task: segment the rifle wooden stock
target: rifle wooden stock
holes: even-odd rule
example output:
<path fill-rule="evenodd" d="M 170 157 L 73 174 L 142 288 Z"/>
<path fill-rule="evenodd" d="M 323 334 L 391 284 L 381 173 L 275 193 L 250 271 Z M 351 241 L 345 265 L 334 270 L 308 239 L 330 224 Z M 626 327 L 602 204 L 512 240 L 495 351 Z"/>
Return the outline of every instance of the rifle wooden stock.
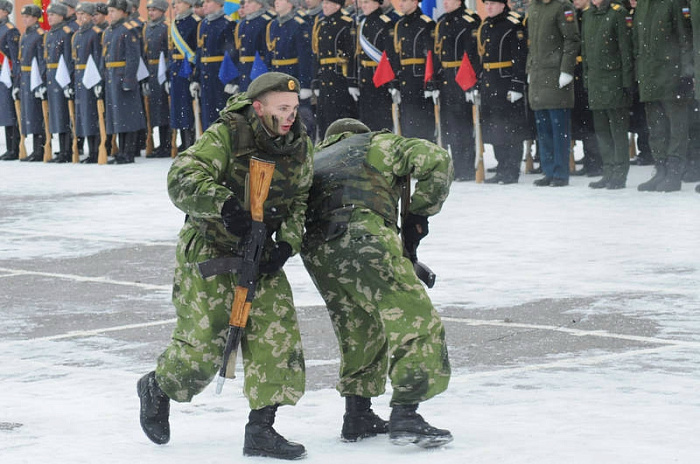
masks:
<path fill-rule="evenodd" d="M 435 124 L 436 142 L 440 147 L 444 148 L 442 140 L 441 126 L 440 105 L 439 100 L 435 100 L 434 105 L 434 116 Z"/>
<path fill-rule="evenodd" d="M 69 115 L 72 125 L 72 163 L 78 163 L 79 159 L 78 140 L 76 132 L 76 124 L 75 103 L 73 99 L 68 100 Z"/>
<path fill-rule="evenodd" d="M 629 134 L 628 132 L 629 142 L 629 155 L 630 159 L 636 158 L 637 152 L 635 140 L 635 134 L 630 132 Z"/>
<path fill-rule="evenodd" d="M 20 100 L 15 100 L 14 102 L 16 114 L 18 125 L 18 131 L 20 135 L 19 148 L 19 159 L 26 159 L 27 155 L 25 144 L 25 136 L 21 129 L 22 129 L 21 108 L 21 104 Z"/>
<path fill-rule="evenodd" d="M 249 173 L 250 210 L 253 221 L 250 234 L 246 243 L 243 260 L 235 289 L 234 297 L 229 322 L 229 330 L 216 389 L 218 394 L 222 391 L 224 378 L 235 378 L 235 366 L 238 347 L 246 325 L 255 294 L 258 269 L 263 246 L 266 239 L 266 227 L 263 221 L 264 215 L 264 203 L 267 198 L 275 168 L 275 163 L 251 157 Z"/>
<path fill-rule="evenodd" d="M 42 102 L 42 111 L 44 119 L 45 135 L 44 154 L 43 159 L 44 163 L 52 160 L 52 150 L 51 143 L 52 135 L 50 131 L 49 124 L 49 113 L 48 102 L 45 98 Z"/>
<path fill-rule="evenodd" d="M 576 170 L 575 158 L 574 153 L 575 142 L 572 137 L 570 147 L 569 167 L 570 173 L 572 173 L 573 174 Z"/>
<path fill-rule="evenodd" d="M 177 143 L 177 129 L 172 129 L 171 132 L 171 158 L 173 158 L 177 157 L 178 152 Z M 168 108 L 172 107 L 171 106 L 171 98 L 169 94 L 168 96 Z"/>
<path fill-rule="evenodd" d="M 151 122 L 150 107 L 150 99 L 147 95 L 143 97 L 144 103 L 144 108 L 146 115 L 146 121 L 147 125 L 146 132 L 146 148 L 145 152 L 146 156 L 152 155 L 154 149 L 153 136 L 152 134 L 153 130 Z M 163 143 L 163 141 L 160 142 Z"/>
<path fill-rule="evenodd" d="M 533 141 L 531 140 L 525 140 L 525 173 L 528 174 L 532 172 L 534 168 L 534 160 L 532 155 L 532 151 Z"/>
<path fill-rule="evenodd" d="M 193 99 L 193 109 L 195 121 L 195 131 L 196 139 L 200 138 L 203 131 L 202 128 L 199 100 L 199 94 L 195 94 L 197 95 Z"/>
<path fill-rule="evenodd" d="M 108 156 L 107 157 L 106 143 L 107 133 L 106 135 L 105 112 L 104 99 L 98 99 L 97 102 L 98 117 L 99 121 L 100 139 L 100 143 L 98 151 L 98 164 L 106 164 Z"/>
<path fill-rule="evenodd" d="M 117 155 L 119 151 L 119 149 L 117 141 L 118 134 L 113 132 L 111 140 L 111 156 L 113 156 L 113 157 Z"/>
<path fill-rule="evenodd" d="M 480 120 L 480 109 L 479 105 L 476 101 L 472 106 L 472 113 L 474 128 L 475 147 L 477 164 L 475 176 L 475 183 L 483 183 L 485 177 L 483 156 L 484 154 L 484 148 Z"/>

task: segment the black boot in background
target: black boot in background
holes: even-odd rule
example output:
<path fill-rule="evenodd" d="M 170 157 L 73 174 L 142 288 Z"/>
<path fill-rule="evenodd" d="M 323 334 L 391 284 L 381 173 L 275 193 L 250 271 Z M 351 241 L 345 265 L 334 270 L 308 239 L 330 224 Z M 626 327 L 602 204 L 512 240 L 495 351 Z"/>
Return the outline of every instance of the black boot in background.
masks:
<path fill-rule="evenodd" d="M 143 430 L 148 438 L 156 444 L 164 444 L 168 442 L 170 438 L 169 413 L 169 397 L 161 390 L 156 381 L 155 372 L 152 371 L 142 377 L 137 384 L 137 392 L 140 399 L 140 422 Z"/>
<path fill-rule="evenodd" d="M 424 448 L 432 448 L 441 446 L 450 442 L 454 439 L 448 430 L 435 428 L 426 422 L 417 412 L 418 404 L 412 405 L 397 405 L 393 406 L 389 422 L 389 437 L 391 442 L 401 446 L 413 443 Z"/>
<path fill-rule="evenodd" d="M 252 410 L 249 415 L 249 421 L 245 427 L 245 434 L 243 454 L 247 456 L 262 456 L 289 460 L 300 459 L 306 455 L 306 451 L 303 445 L 289 441 L 276 432 L 272 426 L 274 423 L 276 411 L 278 406 L 275 405 L 256 410 Z"/>
<path fill-rule="evenodd" d="M 18 126 L 5 126 L 5 133 L 6 139 L 7 152 L 1 156 L 0 155 L 0 160 L 4 160 L 6 161 L 13 160 L 17 160 L 19 157 L 19 147 L 20 137 L 19 130 Z"/>
<path fill-rule="evenodd" d="M 380 434 L 384 434 L 388 432 L 388 422 L 376 415 L 371 408 L 371 399 L 354 395 L 345 397 L 346 409 L 343 419 L 343 423 L 341 435 L 343 441 L 353 442 Z"/>
<path fill-rule="evenodd" d="M 666 175 L 666 159 L 662 159 L 655 162 L 655 173 L 653 177 L 648 181 L 638 185 L 638 191 L 656 191 L 657 186 L 663 179 Z"/>
<path fill-rule="evenodd" d="M 88 157 L 79 162 L 83 164 L 93 164 L 97 163 L 98 159 L 98 153 L 99 147 L 98 136 L 87 136 L 88 152 Z"/>
<path fill-rule="evenodd" d="M 685 168 L 685 161 L 677 156 L 669 156 L 666 160 L 666 175 L 656 186 L 656 191 L 661 192 L 672 192 L 681 190 L 682 179 Z"/>

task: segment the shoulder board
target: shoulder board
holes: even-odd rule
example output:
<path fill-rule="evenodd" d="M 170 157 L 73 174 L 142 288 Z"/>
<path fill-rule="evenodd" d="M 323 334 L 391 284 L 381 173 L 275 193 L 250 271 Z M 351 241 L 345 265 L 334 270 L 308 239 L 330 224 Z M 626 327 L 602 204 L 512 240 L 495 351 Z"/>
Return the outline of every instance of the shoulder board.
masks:
<path fill-rule="evenodd" d="M 6 27 L 10 30 L 14 29 L 15 26 L 11 23 L 7 22 L 9 23 L 6 23 Z"/>
<path fill-rule="evenodd" d="M 617 11 L 621 10 L 622 8 L 622 6 L 616 3 L 613 3 L 611 6 L 611 8 Z"/>
<path fill-rule="evenodd" d="M 351 17 L 344 15 L 340 17 L 342 18 L 341 19 L 347 22 L 353 22 L 353 19 Z"/>
<path fill-rule="evenodd" d="M 62 28 L 64 32 L 69 34 L 72 33 L 72 29 L 68 26 L 67 25 Z"/>
<path fill-rule="evenodd" d="M 201 21 L 202 19 L 201 17 L 195 14 L 192 14 L 191 17 L 197 21 Z"/>
<path fill-rule="evenodd" d="M 466 8 L 465 10 L 468 15 L 472 16 L 478 13 L 475 11 L 469 8 Z"/>
<path fill-rule="evenodd" d="M 125 23 L 123 24 L 125 28 L 129 30 L 133 29 L 134 26 L 130 23 Z"/>
<path fill-rule="evenodd" d="M 510 11 L 508 15 L 519 19 L 521 18 L 521 14 L 515 11 Z"/>
<path fill-rule="evenodd" d="M 295 16 L 294 19 L 300 24 L 305 24 L 306 21 L 302 17 L 298 16 Z"/>
<path fill-rule="evenodd" d="M 424 14 L 422 16 L 421 14 L 421 19 L 425 22 L 427 23 L 432 22 L 432 18 Z"/>
<path fill-rule="evenodd" d="M 102 32 L 100 28 L 96 26 L 93 26 L 92 29 L 94 32 L 98 33 Z"/>
<path fill-rule="evenodd" d="M 391 18 L 384 14 L 383 13 L 380 17 L 380 18 L 383 22 L 387 23 L 391 21 Z"/>
<path fill-rule="evenodd" d="M 233 22 L 234 20 L 230 18 L 231 17 L 225 15 L 225 16 L 222 17 L 226 19 L 225 20 L 229 22 Z"/>
<path fill-rule="evenodd" d="M 520 20 L 521 19 L 517 18 L 510 16 L 509 15 L 507 19 L 511 22 L 515 24 L 520 24 Z"/>
<path fill-rule="evenodd" d="M 584 11 L 584 12 L 588 10 L 589 10 L 590 6 L 591 5 L 586 5 L 588 6 L 584 7 L 582 11 Z"/>
<path fill-rule="evenodd" d="M 270 14 L 264 13 L 265 14 L 261 15 L 264 19 L 269 21 L 270 20 L 273 18 L 269 15 Z"/>
<path fill-rule="evenodd" d="M 462 18 L 466 21 L 470 23 L 475 21 L 475 19 L 471 16 L 467 14 L 463 15 Z"/>
<path fill-rule="evenodd" d="M 44 35 L 45 31 L 43 30 L 45 29 L 39 28 L 38 27 L 37 32 L 40 35 Z"/>
<path fill-rule="evenodd" d="M 296 14 L 302 17 L 308 16 L 306 12 L 302 10 L 298 10 Z"/>

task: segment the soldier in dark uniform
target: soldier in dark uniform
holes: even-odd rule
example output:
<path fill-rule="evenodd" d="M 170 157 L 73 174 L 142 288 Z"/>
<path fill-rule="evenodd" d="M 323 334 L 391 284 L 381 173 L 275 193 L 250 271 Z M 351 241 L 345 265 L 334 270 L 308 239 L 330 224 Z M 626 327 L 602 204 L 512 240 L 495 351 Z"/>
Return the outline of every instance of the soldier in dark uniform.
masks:
<path fill-rule="evenodd" d="M 93 17 L 93 21 L 95 25 L 103 32 L 109 25 L 107 18 L 108 11 L 106 3 L 99 2 L 95 4 L 96 11 Z"/>
<path fill-rule="evenodd" d="M 246 91 L 251 81 L 251 73 L 257 52 L 263 60 L 267 52 L 265 34 L 268 25 L 272 18 L 266 11 L 267 3 L 265 0 L 249 0 L 244 4 L 245 18 L 236 23 L 234 35 L 237 54 L 238 68 L 240 72 L 237 87 L 228 89 L 234 93 L 238 91 Z"/>
<path fill-rule="evenodd" d="M 522 155 L 522 143 L 526 136 L 523 118 L 512 117 L 520 111 L 526 81 L 527 37 L 519 14 L 510 10 L 505 0 L 489 0 L 485 2 L 487 15 L 478 31 L 478 43 L 481 60 L 481 73 L 479 81 L 479 93 L 481 97 L 481 110 L 483 137 L 484 142 L 492 145 L 498 163 L 496 175 L 484 181 L 486 183 L 512 184 L 518 182 Z"/>
<path fill-rule="evenodd" d="M 46 98 L 46 88 L 44 83 L 32 91 L 31 85 L 31 77 L 32 61 L 36 59 L 39 72 L 43 74 L 45 70 L 43 43 L 44 30 L 40 26 L 37 20 L 43 16 L 42 9 L 35 5 L 25 5 L 21 11 L 22 19 L 25 26 L 25 32 L 21 35 L 19 56 L 20 72 L 21 132 L 26 135 L 33 135 L 33 152 L 22 161 L 43 161 L 43 147 L 46 141 L 41 100 Z"/>
<path fill-rule="evenodd" d="M 392 101 L 386 84 L 378 88 L 374 86 L 373 77 L 379 62 L 378 58 L 383 52 L 392 53 L 393 43 L 393 27 L 394 23 L 388 16 L 384 15 L 381 6 L 384 0 L 362 0 L 360 5 L 363 15 L 358 27 L 358 43 L 357 47 L 358 63 L 358 107 L 359 119 L 373 131 L 385 129 L 392 130 L 393 126 L 391 107 Z"/>
<path fill-rule="evenodd" d="M 195 81 L 191 84 L 190 89 L 193 94 L 201 92 L 200 103 L 202 130 L 206 130 L 218 117 L 219 111 L 224 108 L 228 95 L 224 89 L 227 84 L 235 84 L 233 79 L 229 82 L 222 82 L 219 78 L 219 72 L 226 50 L 231 57 L 235 56 L 234 33 L 235 23 L 224 14 L 223 7 L 224 0 L 205 0 L 204 5 L 205 18 L 199 23 L 197 39 L 197 54 L 195 74 Z"/>
<path fill-rule="evenodd" d="M 184 151 L 195 142 L 195 122 L 191 95 L 189 89 L 191 74 L 191 69 L 194 64 L 197 42 L 197 31 L 199 20 L 193 13 L 192 5 L 196 2 L 193 0 L 174 0 L 173 5 L 175 16 L 171 29 L 170 54 L 169 66 L 170 118 L 171 129 L 180 131 L 181 144 L 177 151 Z M 187 59 L 188 63 L 183 63 Z"/>
<path fill-rule="evenodd" d="M 77 19 L 77 10 L 78 0 L 60 0 L 60 3 L 67 7 L 67 14 L 65 18 L 65 21 L 70 28 L 74 32 L 78 30 L 79 26 Z"/>
<path fill-rule="evenodd" d="M 337 119 L 357 116 L 357 104 L 349 92 L 349 87 L 357 87 L 355 72 L 355 61 L 356 31 L 353 19 L 342 12 L 343 0 L 323 0 L 323 17 L 319 18 L 313 31 L 312 47 L 315 54 L 317 69 L 316 78 L 318 82 L 317 113 L 317 129 L 320 134 L 324 134 L 328 126 Z"/>
<path fill-rule="evenodd" d="M 14 100 L 19 97 L 19 73 L 20 69 L 18 63 L 20 31 L 7 19 L 13 8 L 13 4 L 7 0 L 0 0 L 0 56 L 2 60 L 1 66 L 12 66 L 10 87 L 0 82 L 0 105 L 3 109 L 0 113 L 0 126 L 5 126 L 6 153 L 0 156 L 0 160 L 15 160 L 19 158 L 19 145 L 20 141 L 19 122 L 15 110 Z"/>
<path fill-rule="evenodd" d="M 165 13 L 168 8 L 167 0 L 148 0 L 147 7 L 149 20 L 144 27 L 144 52 L 149 72 L 148 85 L 149 113 L 151 128 L 158 127 L 160 144 L 149 157 L 170 157 L 171 147 L 170 113 L 167 93 L 165 87 L 167 80 L 167 73 L 163 82 L 161 84 L 159 75 L 160 55 L 166 60 L 168 55 L 169 26 L 165 21 Z"/>
<path fill-rule="evenodd" d="M 300 100 L 299 116 L 306 127 L 307 134 L 313 139 L 316 132 L 316 125 L 314 113 L 311 103 L 311 83 L 313 75 L 313 57 L 311 49 L 311 40 L 312 26 L 307 20 L 305 13 L 298 9 L 300 0 L 275 0 L 275 9 L 276 17 L 268 23 L 265 33 L 267 54 L 266 58 L 270 71 L 277 71 L 297 77 L 301 87 L 299 96 Z"/>
<path fill-rule="evenodd" d="M 402 0 L 399 4 L 398 8 L 403 15 L 396 24 L 394 30 L 394 48 L 395 58 L 391 60 L 399 82 L 390 90 L 395 102 L 399 103 L 400 113 L 401 135 L 435 141 L 435 130 L 434 103 L 432 98 L 433 82 L 425 83 L 427 51 L 432 51 L 434 47 L 434 34 L 435 22 L 418 7 L 418 0 Z"/>
<path fill-rule="evenodd" d="M 451 152 L 455 173 L 455 181 L 470 181 L 475 179 L 475 148 L 473 134 L 472 104 L 466 101 L 464 92 L 455 79 L 462 63 L 463 55 L 467 53 L 468 58 L 475 70 L 479 70 L 479 57 L 477 47 L 477 32 L 482 20 L 473 10 L 465 9 L 463 0 L 444 0 L 445 12 L 438 20 L 435 30 L 435 46 L 434 50 L 437 87 L 436 91 L 439 95 L 441 132 L 443 146 Z"/>
<path fill-rule="evenodd" d="M 71 150 L 72 142 L 71 121 L 68 106 L 68 99 L 74 98 L 74 91 L 72 85 L 72 76 L 73 72 L 71 42 L 73 32 L 66 22 L 67 8 L 59 3 L 51 3 L 47 9 L 47 17 L 51 28 L 44 37 L 44 56 L 46 63 L 46 72 L 47 94 L 49 110 L 49 130 L 51 134 L 58 134 L 59 146 L 58 155 L 50 161 L 61 163 L 70 162 L 72 154 Z M 67 85 L 63 85 L 57 72 L 61 58 L 63 58 L 70 74 L 70 81 Z"/>
<path fill-rule="evenodd" d="M 143 130 L 146 124 L 142 108 L 142 101 L 141 90 L 137 78 L 137 73 L 141 51 L 137 32 L 127 20 L 128 14 L 127 0 L 110 0 L 108 5 L 111 22 L 109 27 L 104 33 L 102 51 L 105 81 L 106 121 L 108 134 L 117 134 L 119 139 L 119 152 L 109 164 L 120 164 L 133 163 L 138 150 L 138 131 Z"/>
<path fill-rule="evenodd" d="M 75 131 L 78 138 L 86 138 L 88 143 L 88 157 L 80 162 L 85 163 L 97 163 L 100 132 L 99 128 L 96 97 L 93 90 L 85 88 L 83 80 L 88 60 L 91 56 L 95 64 L 99 64 L 101 57 L 101 30 L 93 22 L 93 17 L 96 10 L 95 4 L 86 2 L 79 3 L 76 10 L 78 29 L 72 37 L 72 59 L 75 71 L 75 78 L 72 84 L 75 94 Z"/>

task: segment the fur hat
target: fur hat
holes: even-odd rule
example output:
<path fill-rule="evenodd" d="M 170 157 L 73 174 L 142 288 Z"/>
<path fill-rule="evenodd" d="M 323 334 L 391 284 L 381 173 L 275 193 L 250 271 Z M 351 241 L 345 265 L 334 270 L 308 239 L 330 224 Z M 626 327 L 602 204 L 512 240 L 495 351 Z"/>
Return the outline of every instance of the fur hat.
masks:
<path fill-rule="evenodd" d="M 57 3 L 53 2 L 48 6 L 46 10 L 47 14 L 56 14 L 64 17 L 68 16 L 68 10 L 66 6 L 62 3 Z"/>
<path fill-rule="evenodd" d="M 12 13 L 13 9 L 13 3 L 7 0 L 0 0 L 0 10 L 4 10 L 8 13 Z"/>
<path fill-rule="evenodd" d="M 108 14 L 107 4 L 105 3 L 95 3 L 95 7 L 96 9 L 95 13 L 97 14 L 101 14 L 106 15 Z"/>
<path fill-rule="evenodd" d="M 94 16 L 97 10 L 97 5 L 94 3 L 86 2 L 82 2 L 77 5 L 76 12 L 79 12 L 87 14 L 91 16 Z"/>
<path fill-rule="evenodd" d="M 167 10 L 169 6 L 167 0 L 148 0 L 148 1 L 146 5 L 147 8 L 152 8 L 160 10 L 164 12 L 167 11 Z"/>
<path fill-rule="evenodd" d="M 43 15 L 42 9 L 36 5 L 32 4 L 28 5 L 26 5 L 22 8 L 21 13 L 21 15 L 25 15 L 32 16 L 39 18 L 41 18 Z"/>
<path fill-rule="evenodd" d="M 130 9 L 127 0 L 109 0 L 107 4 L 108 9 L 109 8 L 114 8 L 128 13 Z"/>
<path fill-rule="evenodd" d="M 78 0 L 60 0 L 60 4 L 61 3 L 66 6 L 71 8 L 76 9 L 76 8 L 78 4 Z"/>

